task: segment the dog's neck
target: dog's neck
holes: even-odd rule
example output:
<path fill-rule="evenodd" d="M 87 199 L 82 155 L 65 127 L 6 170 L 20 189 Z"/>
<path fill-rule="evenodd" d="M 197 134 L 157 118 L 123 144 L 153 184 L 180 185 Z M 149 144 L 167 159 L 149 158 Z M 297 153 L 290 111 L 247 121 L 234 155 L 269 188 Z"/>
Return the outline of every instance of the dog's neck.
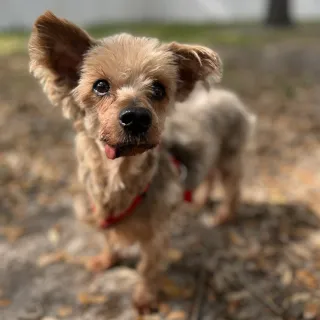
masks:
<path fill-rule="evenodd" d="M 102 174 L 104 178 L 104 186 L 102 189 L 103 193 L 101 196 L 101 204 L 105 210 L 105 214 L 116 214 L 126 209 L 137 195 L 141 194 L 145 189 L 147 185 L 151 183 L 153 177 L 157 169 L 158 161 L 158 151 L 154 149 L 145 152 L 139 155 L 127 157 L 122 157 L 114 160 L 110 160 L 106 157 L 103 145 L 98 141 L 95 142 L 99 149 L 102 162 Z"/>

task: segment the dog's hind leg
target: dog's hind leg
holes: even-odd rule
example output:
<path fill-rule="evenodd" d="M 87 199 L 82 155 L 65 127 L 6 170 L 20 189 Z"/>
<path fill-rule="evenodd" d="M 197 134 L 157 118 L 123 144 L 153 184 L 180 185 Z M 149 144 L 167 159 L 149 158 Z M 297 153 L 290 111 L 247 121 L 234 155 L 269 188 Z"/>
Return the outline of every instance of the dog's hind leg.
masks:
<path fill-rule="evenodd" d="M 241 191 L 242 169 L 242 159 L 241 155 L 237 154 L 237 155 L 225 160 L 220 164 L 219 168 L 219 172 L 221 177 L 221 181 L 224 193 L 224 200 L 218 208 L 213 218 L 212 225 L 217 225 L 222 224 L 234 219 L 236 216 L 236 212 L 240 201 Z"/>
<path fill-rule="evenodd" d="M 193 203 L 196 209 L 198 210 L 202 208 L 209 202 L 210 198 L 210 196 L 214 187 L 216 176 L 216 172 L 215 168 L 213 168 L 205 180 L 199 187 L 195 189 L 193 197 Z"/>

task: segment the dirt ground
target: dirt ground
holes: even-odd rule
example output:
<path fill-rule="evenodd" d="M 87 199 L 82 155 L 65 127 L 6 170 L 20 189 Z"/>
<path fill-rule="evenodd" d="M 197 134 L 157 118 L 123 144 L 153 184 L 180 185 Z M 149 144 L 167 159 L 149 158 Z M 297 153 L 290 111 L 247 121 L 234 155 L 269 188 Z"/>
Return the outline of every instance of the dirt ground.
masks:
<path fill-rule="evenodd" d="M 199 214 L 179 213 L 174 224 L 172 248 L 167 254 L 171 264 L 163 281 L 163 302 L 160 307 L 160 313 L 149 319 L 196 320 L 258 319 L 263 320 L 288 319 L 320 319 L 320 147 L 320 66 L 319 62 L 320 46 L 313 43 L 301 45 L 293 40 L 276 44 L 267 44 L 259 48 L 219 48 L 225 63 L 224 85 L 237 91 L 259 118 L 255 146 L 248 154 L 244 187 L 244 201 L 239 211 L 237 222 L 213 229 L 208 222 L 214 213 L 215 201 Z M 72 214 L 72 191 L 76 185 L 72 130 L 67 121 L 63 120 L 58 109 L 52 108 L 27 70 L 28 57 L 24 54 L 0 57 L 0 195 L 0 320 L 55 320 L 59 319 L 82 320 L 124 320 L 137 318 L 130 304 L 130 291 L 136 280 L 136 275 L 130 263 L 98 275 L 89 274 L 82 266 L 83 257 L 97 252 L 101 243 L 100 235 L 75 220 Z M 219 191 L 214 199 L 219 200 Z"/>

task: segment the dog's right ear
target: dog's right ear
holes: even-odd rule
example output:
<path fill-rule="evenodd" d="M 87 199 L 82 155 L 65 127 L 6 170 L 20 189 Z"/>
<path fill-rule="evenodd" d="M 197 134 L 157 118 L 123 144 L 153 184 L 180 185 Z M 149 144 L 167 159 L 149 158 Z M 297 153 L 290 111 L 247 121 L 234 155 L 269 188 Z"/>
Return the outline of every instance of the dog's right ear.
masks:
<path fill-rule="evenodd" d="M 75 87 L 79 78 L 79 73 L 84 54 L 94 44 L 94 40 L 83 30 L 65 19 L 59 19 L 49 11 L 47 11 L 37 19 L 34 24 L 29 44 L 30 70 L 36 78 L 46 81 L 48 77 L 58 86 L 71 90 Z"/>

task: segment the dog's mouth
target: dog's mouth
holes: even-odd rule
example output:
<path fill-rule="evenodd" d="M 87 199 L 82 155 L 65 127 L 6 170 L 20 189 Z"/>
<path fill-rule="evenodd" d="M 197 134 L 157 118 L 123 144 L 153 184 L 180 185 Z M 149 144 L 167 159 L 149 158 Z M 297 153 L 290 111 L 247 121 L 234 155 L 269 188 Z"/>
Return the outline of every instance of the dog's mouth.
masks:
<path fill-rule="evenodd" d="M 108 159 L 114 160 L 115 159 L 120 157 L 133 156 L 140 154 L 157 146 L 155 145 L 157 144 L 149 144 L 145 143 L 141 144 L 133 144 L 127 143 L 129 144 L 120 144 L 112 146 L 107 144 L 105 146 L 105 153 Z"/>

